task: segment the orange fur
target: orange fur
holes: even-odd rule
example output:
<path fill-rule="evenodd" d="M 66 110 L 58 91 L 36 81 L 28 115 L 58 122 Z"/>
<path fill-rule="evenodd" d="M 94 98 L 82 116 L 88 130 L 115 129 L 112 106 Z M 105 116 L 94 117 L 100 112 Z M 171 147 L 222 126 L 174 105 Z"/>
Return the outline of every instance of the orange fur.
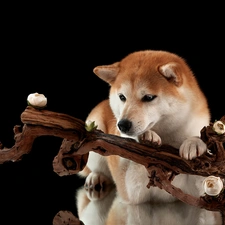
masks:
<path fill-rule="evenodd" d="M 178 149 L 180 156 L 188 160 L 195 158 L 206 152 L 206 146 L 199 137 L 201 129 L 209 124 L 210 120 L 210 113 L 206 97 L 199 87 L 197 80 L 192 71 L 183 58 L 169 52 L 148 50 L 131 53 L 120 61 L 109 65 L 98 66 L 94 68 L 94 73 L 101 79 L 110 85 L 109 98 L 98 104 L 88 115 L 87 120 L 95 121 L 99 129 L 106 133 L 132 138 L 140 142 L 144 139 L 160 144 L 168 144 Z M 93 177 L 100 176 L 105 176 L 111 179 L 116 185 L 118 195 L 123 202 L 131 204 L 139 204 L 147 202 L 172 202 L 177 200 L 166 192 L 156 187 L 147 188 L 148 178 L 148 174 L 145 167 L 127 159 L 114 155 L 104 157 L 90 151 L 90 153 L 87 165 L 89 171 L 86 186 L 91 186 L 95 185 Z M 173 184 L 188 193 L 197 196 L 203 193 L 201 182 L 203 178 L 196 176 L 192 176 L 181 174 L 173 179 Z M 84 175 L 82 171 L 79 175 Z M 116 218 L 110 214 L 111 218 Z M 111 224 L 109 219 L 107 224 Z"/>

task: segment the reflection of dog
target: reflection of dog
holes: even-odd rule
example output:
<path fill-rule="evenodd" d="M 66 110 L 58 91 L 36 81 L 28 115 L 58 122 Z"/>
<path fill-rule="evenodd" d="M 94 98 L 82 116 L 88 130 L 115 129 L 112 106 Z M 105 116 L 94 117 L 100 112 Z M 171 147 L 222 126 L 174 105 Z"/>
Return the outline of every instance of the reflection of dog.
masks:
<path fill-rule="evenodd" d="M 175 54 L 163 51 L 157 51 L 147 50 L 132 53 L 120 61 L 110 65 L 94 67 L 94 73 L 100 78 L 110 85 L 109 99 L 102 102 L 94 108 L 88 116 L 87 121 L 94 121 L 103 132 L 133 138 L 139 141 L 144 139 L 159 144 L 168 144 L 179 149 L 180 156 L 188 160 L 190 160 L 203 154 L 207 148 L 204 142 L 199 138 L 201 129 L 205 126 L 209 125 L 210 119 L 210 115 L 206 99 L 199 86 L 191 70 L 184 60 Z M 174 201 L 174 198 L 166 192 L 156 187 L 147 188 L 148 178 L 148 174 L 145 167 L 127 159 L 115 155 L 104 157 L 91 151 L 86 168 L 79 175 L 88 176 L 85 185 L 90 185 L 95 186 L 98 182 L 97 176 L 105 175 L 113 179 L 117 187 L 118 193 L 126 203 L 141 203 L 149 201 Z M 203 178 L 197 176 L 181 174 L 175 177 L 172 184 L 186 192 L 195 196 L 198 196 L 204 192 L 200 193 L 196 185 L 200 185 Z"/>
<path fill-rule="evenodd" d="M 122 203 L 118 196 L 116 197 L 108 213 L 107 219 L 104 225 L 138 225 L 161 225 L 165 224 L 170 225 L 217 225 L 222 224 L 222 219 L 218 212 L 210 212 L 206 210 L 199 207 L 195 207 L 179 201 L 168 203 L 159 203 L 155 204 L 153 203 L 131 204 L 126 204 Z"/>
<path fill-rule="evenodd" d="M 112 181 L 106 177 L 102 175 L 98 176 L 98 174 L 93 175 L 88 177 L 93 180 L 97 179 L 99 180 L 94 182 L 95 184 L 98 183 L 96 186 L 87 185 L 78 189 L 76 194 L 77 200 L 77 206 L 79 218 L 85 225 L 105 225 L 105 221 L 106 221 L 109 210 L 111 207 L 113 200 L 114 200 L 116 191 L 115 186 Z M 88 179 L 85 183 L 89 183 Z M 101 183 L 102 180 L 105 183 Z"/>

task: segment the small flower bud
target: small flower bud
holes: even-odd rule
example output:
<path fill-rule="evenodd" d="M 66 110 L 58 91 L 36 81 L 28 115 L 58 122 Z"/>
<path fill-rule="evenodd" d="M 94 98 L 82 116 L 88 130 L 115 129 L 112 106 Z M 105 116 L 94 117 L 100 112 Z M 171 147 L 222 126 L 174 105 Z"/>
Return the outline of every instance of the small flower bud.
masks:
<path fill-rule="evenodd" d="M 222 121 L 217 121 L 215 122 L 214 122 L 213 126 L 213 130 L 218 134 L 220 135 L 225 133 L 225 123 L 224 125 Z"/>
<path fill-rule="evenodd" d="M 203 184 L 204 190 L 206 194 L 211 196 L 215 196 L 219 195 L 222 190 L 223 190 L 223 185 L 224 187 L 222 179 L 219 177 L 214 176 L 210 176 L 206 178 L 205 178 L 203 182 Z"/>
<path fill-rule="evenodd" d="M 42 94 L 37 93 L 33 93 L 29 95 L 28 95 L 27 99 L 28 105 L 30 105 L 36 108 L 42 108 L 46 107 L 47 103 L 47 98 Z"/>
<path fill-rule="evenodd" d="M 87 120 L 85 124 L 85 128 L 88 132 L 92 131 L 97 128 L 97 125 L 95 125 L 95 121 Z"/>

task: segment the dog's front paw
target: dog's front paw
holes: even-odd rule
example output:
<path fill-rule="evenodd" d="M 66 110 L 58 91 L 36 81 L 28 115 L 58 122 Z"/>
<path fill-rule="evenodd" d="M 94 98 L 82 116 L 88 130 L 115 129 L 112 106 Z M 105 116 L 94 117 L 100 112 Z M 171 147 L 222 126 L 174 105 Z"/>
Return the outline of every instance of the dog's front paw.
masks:
<path fill-rule="evenodd" d="M 185 140 L 180 147 L 179 152 L 180 156 L 188 160 L 192 160 L 192 159 L 197 157 L 200 156 L 205 153 L 207 149 L 207 145 L 198 137 L 190 137 Z"/>
<path fill-rule="evenodd" d="M 150 143 L 152 145 L 161 145 L 162 142 L 160 136 L 155 132 L 151 130 L 146 131 L 144 134 L 143 133 L 140 137 L 139 135 L 139 142 L 142 143 Z"/>
<path fill-rule="evenodd" d="M 112 188 L 114 185 L 111 179 L 101 173 L 91 172 L 87 177 L 85 181 L 84 187 L 88 198 L 91 200 L 98 200 L 104 198 L 112 189 Z"/>

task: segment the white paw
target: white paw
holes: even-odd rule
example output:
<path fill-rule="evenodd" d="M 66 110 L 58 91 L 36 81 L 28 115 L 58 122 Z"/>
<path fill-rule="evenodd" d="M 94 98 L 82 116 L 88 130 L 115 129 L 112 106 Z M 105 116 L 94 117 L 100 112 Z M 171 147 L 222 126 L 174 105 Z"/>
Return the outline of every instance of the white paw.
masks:
<path fill-rule="evenodd" d="M 155 132 L 151 130 L 149 130 L 147 131 L 139 137 L 139 141 L 141 142 L 148 141 L 154 144 L 161 145 L 162 142 L 160 136 Z"/>
<path fill-rule="evenodd" d="M 87 177 L 85 181 L 84 187 L 86 191 L 87 197 L 91 200 L 97 200 L 101 199 L 107 195 L 111 190 L 113 185 L 114 185 L 110 178 L 109 178 L 101 173 L 91 172 Z"/>
<path fill-rule="evenodd" d="M 207 148 L 207 145 L 198 137 L 190 137 L 185 140 L 180 147 L 179 152 L 180 156 L 188 160 L 192 160 L 192 159 L 202 155 L 202 154 L 206 152 Z"/>

